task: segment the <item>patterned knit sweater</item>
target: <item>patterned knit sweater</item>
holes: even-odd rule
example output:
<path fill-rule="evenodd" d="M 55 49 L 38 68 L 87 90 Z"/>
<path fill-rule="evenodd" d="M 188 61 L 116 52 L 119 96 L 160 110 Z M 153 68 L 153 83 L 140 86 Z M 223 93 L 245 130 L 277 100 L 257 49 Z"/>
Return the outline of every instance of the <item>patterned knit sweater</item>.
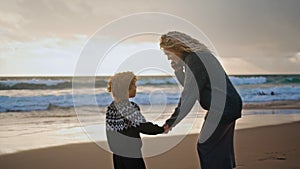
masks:
<path fill-rule="evenodd" d="M 140 134 L 141 133 L 150 135 L 154 135 L 163 133 L 164 131 L 163 127 L 161 127 L 150 122 L 146 122 L 145 117 L 141 114 L 139 106 L 135 103 L 128 100 L 121 102 L 113 102 L 108 106 L 106 114 L 106 128 L 107 138 L 111 151 L 119 155 L 128 156 L 126 153 L 131 152 L 140 152 L 142 145 Z"/>

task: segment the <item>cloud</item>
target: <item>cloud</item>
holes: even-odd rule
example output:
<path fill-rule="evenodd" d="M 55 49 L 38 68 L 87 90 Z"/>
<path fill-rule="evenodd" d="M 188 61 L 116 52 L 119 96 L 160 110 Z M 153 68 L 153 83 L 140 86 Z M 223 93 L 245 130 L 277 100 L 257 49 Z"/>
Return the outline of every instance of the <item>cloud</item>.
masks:
<path fill-rule="evenodd" d="M 0 23 L 2 23 L 2 24 L 11 26 L 18 27 L 20 24 L 25 22 L 25 21 L 24 17 L 19 14 L 15 13 L 9 12 L 0 11 Z"/>
<path fill-rule="evenodd" d="M 15 57 L 15 58 L 22 57 L 29 57 L 27 58 L 34 57 L 40 57 L 49 56 L 56 57 L 71 56 L 74 51 L 79 51 L 77 50 L 73 50 L 79 47 L 81 47 L 83 43 L 87 40 L 86 36 L 82 35 L 74 35 L 74 39 L 66 39 L 54 37 L 50 38 L 37 39 L 30 41 L 22 42 L 18 41 L 2 44 L 0 48 L 1 54 L 0 52 L 0 57 L 4 58 L 8 58 Z"/>
<path fill-rule="evenodd" d="M 49 74 L 47 75 L 55 74 L 60 75 L 67 74 L 71 74 L 78 57 L 82 48 L 82 47 L 87 39 L 84 35 L 75 35 L 72 39 L 52 38 L 37 39 L 33 41 L 27 42 L 12 42 L 0 45 L 0 75 L 32 75 L 37 74 L 44 75 Z"/>
<path fill-rule="evenodd" d="M 25 59 L 26 63 L 35 62 L 38 57 L 39 64 L 46 65 L 46 64 L 53 65 L 52 61 L 46 59 L 71 58 L 78 51 L 79 47 L 88 36 L 90 36 L 101 27 L 113 20 L 137 12 L 163 12 L 172 14 L 186 19 L 205 32 L 215 45 L 221 57 L 228 58 L 225 65 L 234 74 L 258 72 L 263 73 L 282 71 L 287 72 L 300 72 L 295 63 L 299 63 L 299 52 L 293 55 L 285 55 L 294 51 L 299 51 L 300 26 L 299 17 L 300 11 L 299 9 L 300 1 L 286 0 L 287 1 L 277 0 L 258 0 L 246 1 L 234 0 L 226 2 L 206 1 L 200 1 L 194 0 L 187 2 L 180 0 L 174 1 L 168 0 L 157 3 L 157 1 L 136 0 L 131 3 L 122 0 L 104 1 L 92 0 L 88 1 L 80 0 L 65 1 L 59 0 L 2 0 L 0 3 L 0 56 L 1 61 L 0 66 L 1 73 L 7 68 L 6 72 L 12 71 L 11 65 L 23 64 L 19 60 Z M 236 59 L 230 58 L 232 56 L 237 56 Z M 134 28 L 138 25 L 129 25 Z M 245 71 L 240 68 L 245 66 Z M 31 61 L 27 59 L 36 59 Z"/>
<path fill-rule="evenodd" d="M 295 63 L 300 63 L 300 52 L 297 53 L 293 55 L 295 56 L 291 56 L 289 59 L 290 62 Z"/>
<path fill-rule="evenodd" d="M 0 45 L 4 42 L 18 40 L 23 39 L 24 35 L 22 28 L 28 21 L 21 15 L 15 12 L 11 12 L 1 11 L 0 9 L 0 34 L 1 38 Z"/>
<path fill-rule="evenodd" d="M 235 57 L 227 57 L 225 58 L 221 58 L 222 65 L 223 65 L 228 74 L 259 74 L 263 72 L 266 72 L 266 69 L 248 61 L 244 60 L 243 58 Z"/>
<path fill-rule="evenodd" d="M 0 76 L 25 75 L 73 75 L 79 57 L 86 42 L 88 37 L 84 35 L 74 35 L 74 39 L 47 38 L 29 42 L 18 42 L 10 43 L 4 46 L 0 47 L 0 70 Z M 153 59 L 153 55 L 158 58 L 164 61 L 164 66 L 169 69 L 169 64 L 166 58 L 158 54 L 162 53 L 157 43 L 126 43 L 125 41 L 112 48 L 111 50 L 104 59 L 99 66 L 98 73 L 102 75 L 105 74 L 111 74 L 118 69 L 136 69 L 136 67 L 147 67 L 150 63 L 154 67 L 158 62 L 162 64 L 160 61 Z M 104 45 L 94 41 L 95 45 L 100 48 Z M 129 63 L 127 60 L 133 57 L 137 59 Z M 99 58 L 94 58 L 94 62 L 99 62 Z M 140 51 L 140 50 L 147 51 L 139 55 Z M 158 50 L 158 53 L 152 53 Z M 98 51 L 90 51 L 95 53 Z M 95 57 L 99 57 L 96 53 Z M 85 66 L 89 67 L 92 65 L 87 65 Z M 138 52 L 139 56 L 135 53 Z M 126 65 L 124 65 L 126 61 Z"/>

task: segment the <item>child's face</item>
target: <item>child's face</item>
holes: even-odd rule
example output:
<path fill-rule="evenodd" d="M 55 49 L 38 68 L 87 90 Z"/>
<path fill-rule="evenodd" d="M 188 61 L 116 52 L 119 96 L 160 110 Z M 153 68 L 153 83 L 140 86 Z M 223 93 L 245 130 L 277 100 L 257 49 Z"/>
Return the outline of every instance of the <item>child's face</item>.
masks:
<path fill-rule="evenodd" d="M 133 85 L 132 85 L 129 91 L 129 98 L 132 98 L 136 96 L 136 87 L 137 89 L 136 84 L 135 84 Z"/>

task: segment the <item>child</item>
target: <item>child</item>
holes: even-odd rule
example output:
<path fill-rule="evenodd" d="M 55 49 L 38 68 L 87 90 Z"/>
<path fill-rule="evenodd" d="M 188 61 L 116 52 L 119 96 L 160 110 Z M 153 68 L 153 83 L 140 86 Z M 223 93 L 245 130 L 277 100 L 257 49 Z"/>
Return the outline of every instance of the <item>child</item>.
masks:
<path fill-rule="evenodd" d="M 112 103 L 108 106 L 106 116 L 106 127 L 107 137 L 108 143 L 110 148 L 113 153 L 113 163 L 115 169 L 146 169 L 145 164 L 142 155 L 141 151 L 142 143 L 140 133 L 153 135 L 162 133 L 164 132 L 164 128 L 154 124 L 150 122 L 146 122 L 145 117 L 141 114 L 139 106 L 135 103 L 129 101 L 129 98 L 135 97 L 136 93 L 136 83 L 137 79 L 135 75 L 131 72 L 122 72 L 124 73 L 119 73 L 110 78 L 108 85 L 108 91 L 112 93 L 113 99 Z"/>

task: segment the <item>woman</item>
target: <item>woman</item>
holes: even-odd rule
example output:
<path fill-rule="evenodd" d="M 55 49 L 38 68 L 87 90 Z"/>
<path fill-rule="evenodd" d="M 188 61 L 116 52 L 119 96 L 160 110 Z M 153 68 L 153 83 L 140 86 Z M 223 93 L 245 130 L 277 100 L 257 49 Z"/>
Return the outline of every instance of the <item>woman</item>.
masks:
<path fill-rule="evenodd" d="M 183 89 L 179 103 L 171 117 L 166 122 L 164 126 L 165 130 L 169 130 L 181 121 L 191 110 L 195 102 L 198 100 L 203 109 L 207 110 L 204 124 L 207 123 L 207 118 L 213 110 L 212 93 L 219 93 L 218 98 L 225 98 L 221 101 L 224 105 L 221 109 L 221 118 L 215 121 L 217 127 L 206 141 L 202 142 L 199 141 L 197 145 L 198 154 L 200 159 L 201 169 L 231 169 L 236 167 L 234 152 L 234 146 L 233 142 L 235 123 L 236 119 L 241 117 L 242 102 L 241 98 L 229 79 L 222 67 L 208 48 L 197 40 L 183 33 L 175 31 L 171 31 L 161 36 L 160 46 L 171 62 L 171 67 L 175 70 L 175 74 L 178 80 L 184 88 Z M 216 67 L 224 75 L 224 84 L 222 84 L 225 90 L 221 92 L 213 86 L 215 72 L 211 72 Z"/>

